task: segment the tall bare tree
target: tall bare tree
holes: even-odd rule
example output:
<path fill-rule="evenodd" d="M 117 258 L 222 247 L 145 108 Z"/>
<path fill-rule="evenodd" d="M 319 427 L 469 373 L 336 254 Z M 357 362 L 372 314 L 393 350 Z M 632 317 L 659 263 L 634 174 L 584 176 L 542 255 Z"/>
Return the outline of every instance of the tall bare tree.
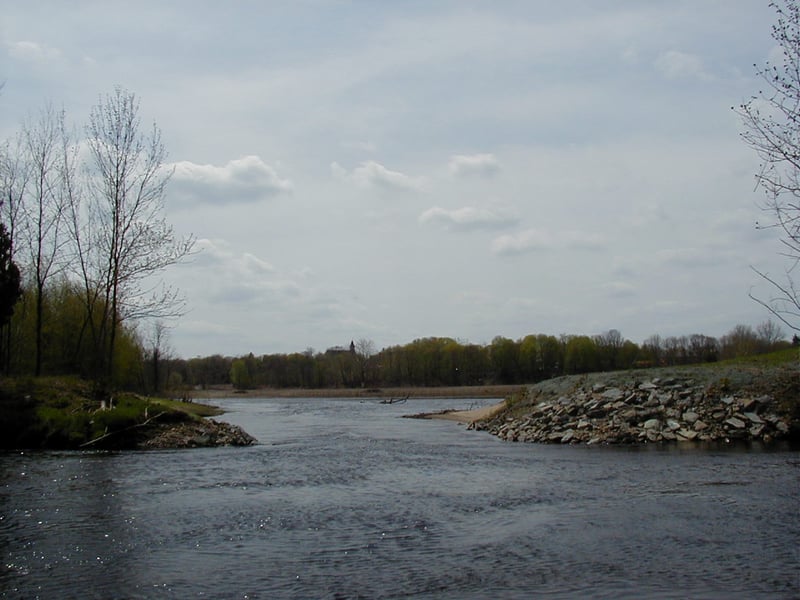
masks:
<path fill-rule="evenodd" d="M 800 332 L 800 291 L 797 280 L 798 265 L 800 261 L 800 7 L 797 0 L 784 0 L 770 4 L 776 11 L 777 20 L 771 35 L 782 51 L 776 65 L 767 61 L 762 67 L 755 65 L 756 72 L 764 84 L 764 88 L 736 109 L 745 125 L 741 137 L 759 156 L 761 165 L 756 177 L 758 186 L 766 193 L 761 209 L 768 215 L 768 222 L 758 227 L 778 229 L 788 265 L 783 277 L 777 277 L 756 269 L 756 273 L 771 285 L 774 293 L 768 299 L 751 296 L 785 324 L 795 330 Z"/>
<path fill-rule="evenodd" d="M 64 110 L 58 111 L 49 103 L 43 108 L 35 119 L 28 119 L 22 128 L 22 141 L 23 159 L 26 163 L 27 180 L 23 191 L 21 209 L 24 216 L 24 228 L 23 237 L 28 254 L 29 278 L 35 298 L 35 374 L 40 376 L 42 367 L 45 289 L 51 278 L 63 269 L 64 263 L 62 251 L 69 240 L 65 232 L 65 221 L 68 198 L 63 177 L 63 154 L 69 146 L 69 141 L 65 139 L 66 133 Z"/>
<path fill-rule="evenodd" d="M 165 187 L 172 173 L 165 167 L 166 153 L 159 128 L 154 124 L 147 132 L 142 128 L 139 113 L 139 102 L 135 95 L 122 88 L 116 88 L 114 92 L 102 98 L 92 110 L 87 128 L 90 173 L 85 204 L 85 227 L 75 227 L 75 231 L 85 239 L 78 242 L 88 299 L 98 296 L 90 306 L 96 342 L 103 351 L 103 369 L 108 379 L 113 379 L 115 343 L 122 321 L 147 317 L 157 319 L 181 315 L 185 303 L 178 292 L 160 280 L 159 276 L 165 268 L 179 262 L 192 252 L 194 237 L 179 238 L 163 216 Z"/>

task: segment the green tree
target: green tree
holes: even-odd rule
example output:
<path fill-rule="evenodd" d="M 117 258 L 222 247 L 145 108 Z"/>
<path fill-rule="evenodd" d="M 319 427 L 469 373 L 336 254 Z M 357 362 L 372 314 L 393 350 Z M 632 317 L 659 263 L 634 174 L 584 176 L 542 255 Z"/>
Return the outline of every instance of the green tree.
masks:
<path fill-rule="evenodd" d="M 230 379 L 235 389 L 242 390 L 248 389 L 252 387 L 251 375 L 246 362 L 243 358 L 238 358 L 233 361 L 231 365 L 230 375 Z"/>
<path fill-rule="evenodd" d="M 594 339 L 588 336 L 582 335 L 580 336 L 570 336 L 567 340 L 565 350 L 564 364 L 566 373 L 585 373 L 597 371 L 599 367 L 599 362 L 598 349 Z"/>
<path fill-rule="evenodd" d="M 520 365 L 519 344 L 511 339 L 500 336 L 498 336 L 493 339 L 490 349 L 490 357 L 495 376 L 496 381 L 507 384 L 517 383 L 520 379 L 521 372 Z"/>
<path fill-rule="evenodd" d="M 539 374 L 539 378 L 544 379 L 555 377 L 563 371 L 564 363 L 563 346 L 555 336 L 543 334 L 537 334 L 538 354 L 538 362 L 537 367 Z"/>

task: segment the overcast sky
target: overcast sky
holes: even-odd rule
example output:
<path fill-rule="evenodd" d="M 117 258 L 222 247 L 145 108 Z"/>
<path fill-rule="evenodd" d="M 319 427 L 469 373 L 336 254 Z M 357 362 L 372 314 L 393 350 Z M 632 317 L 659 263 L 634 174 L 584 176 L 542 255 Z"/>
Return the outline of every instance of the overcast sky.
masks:
<path fill-rule="evenodd" d="M 64 106 L 71 120 L 85 124 L 91 106 L 118 84 L 139 95 L 144 120 L 159 124 L 176 173 L 167 190 L 166 215 L 178 233 L 196 235 L 198 255 L 165 275 L 187 295 L 189 311 L 170 331 L 171 347 L 177 356 L 259 354 L 323 349 L 365 337 L 380 348 L 430 336 L 446 336 L 473 343 L 489 343 L 497 334 L 516 339 L 531 333 L 598 334 L 613 327 L 638 344 L 650 335 L 724 334 L 739 322 L 755 326 L 769 317 L 747 294 L 759 282 L 751 265 L 779 276 L 783 269 L 774 235 L 755 229 L 761 193 L 753 190 L 758 157 L 739 140 L 740 120 L 731 109 L 760 89 L 752 67 L 775 52 L 769 29 L 775 17 L 766 0 L 378 1 L 323 0 L 22 2 L 0 0 L 0 139 L 11 137 L 25 117 L 48 101 Z"/>

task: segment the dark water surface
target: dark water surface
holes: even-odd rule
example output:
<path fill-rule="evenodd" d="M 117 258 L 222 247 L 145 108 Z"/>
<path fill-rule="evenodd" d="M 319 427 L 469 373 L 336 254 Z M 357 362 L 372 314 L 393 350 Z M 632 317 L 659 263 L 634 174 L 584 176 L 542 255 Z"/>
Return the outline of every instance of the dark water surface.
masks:
<path fill-rule="evenodd" d="M 0 455 L 0 596 L 12 598 L 593 598 L 797 598 L 800 594 L 800 453 L 791 450 L 763 451 L 736 449 L 566 447 L 510 444 L 451 422 L 401 419 L 398 415 L 445 408 L 471 408 L 487 401 L 420 400 L 389 406 L 370 401 L 331 399 L 239 399 L 220 402 L 231 411 L 222 418 L 242 426 L 262 442 L 255 447 L 128 453 L 17 453 Z"/>

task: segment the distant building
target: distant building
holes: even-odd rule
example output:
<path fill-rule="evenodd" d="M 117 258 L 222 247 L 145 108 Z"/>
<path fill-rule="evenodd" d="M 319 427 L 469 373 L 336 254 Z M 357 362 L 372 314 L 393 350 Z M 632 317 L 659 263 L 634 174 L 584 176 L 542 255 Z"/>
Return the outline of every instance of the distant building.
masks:
<path fill-rule="evenodd" d="M 329 355 L 334 354 L 347 354 L 345 353 L 355 354 L 355 343 L 351 340 L 349 347 L 349 349 L 343 346 L 335 346 L 331 347 L 326 350 L 325 354 Z"/>

